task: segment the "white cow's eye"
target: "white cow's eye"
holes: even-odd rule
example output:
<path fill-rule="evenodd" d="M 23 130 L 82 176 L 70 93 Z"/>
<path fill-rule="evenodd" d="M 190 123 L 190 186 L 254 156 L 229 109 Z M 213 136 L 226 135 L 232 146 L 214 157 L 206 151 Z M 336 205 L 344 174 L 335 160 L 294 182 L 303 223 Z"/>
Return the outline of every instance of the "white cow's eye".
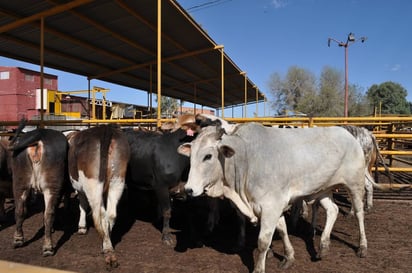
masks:
<path fill-rule="evenodd" d="M 206 154 L 203 160 L 204 161 L 209 160 L 213 157 L 212 156 L 211 154 L 207 154 L 207 156 Z"/>

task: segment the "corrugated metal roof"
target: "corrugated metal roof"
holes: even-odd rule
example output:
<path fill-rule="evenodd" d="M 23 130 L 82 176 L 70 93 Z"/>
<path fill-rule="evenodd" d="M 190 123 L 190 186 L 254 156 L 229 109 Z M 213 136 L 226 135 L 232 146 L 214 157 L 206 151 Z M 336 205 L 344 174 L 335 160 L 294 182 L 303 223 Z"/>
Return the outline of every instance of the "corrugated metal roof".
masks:
<path fill-rule="evenodd" d="M 21 0 L 17 1 L 0 1 L 0 55 L 40 65 L 40 44 L 41 30 L 40 17 L 44 15 L 44 65 L 47 67 L 113 83 L 137 89 L 156 93 L 157 53 L 157 0 L 101 0 L 97 1 L 83 0 L 66 1 L 60 0 Z M 181 6 L 175 0 L 162 0 L 162 60 L 161 69 L 162 95 L 176 98 L 214 108 L 221 108 L 221 50 L 215 49 L 217 45 Z M 232 61 L 228 55 L 224 53 L 224 66 L 225 106 L 244 104 L 245 77 L 241 73 L 241 69 Z M 256 87 L 251 80 L 247 79 L 247 103 L 256 101 Z M 258 101 L 265 99 L 263 94 L 258 92 Z"/>

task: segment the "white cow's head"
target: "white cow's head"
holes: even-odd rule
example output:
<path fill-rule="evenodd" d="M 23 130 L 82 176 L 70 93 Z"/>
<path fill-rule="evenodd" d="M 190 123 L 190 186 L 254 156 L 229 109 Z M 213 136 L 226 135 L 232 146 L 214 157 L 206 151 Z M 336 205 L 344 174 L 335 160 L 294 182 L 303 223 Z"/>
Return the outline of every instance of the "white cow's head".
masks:
<path fill-rule="evenodd" d="M 209 196 L 214 197 L 219 197 L 223 195 L 223 190 L 224 172 L 222 163 L 223 157 L 231 157 L 234 153 L 233 149 L 227 146 L 220 144 L 221 137 L 224 132 L 218 127 L 210 126 L 203 129 L 202 131 L 193 142 L 183 144 L 178 148 L 178 152 L 182 154 L 190 157 L 190 169 L 188 181 L 185 186 L 187 194 L 195 197 L 205 193 Z"/>

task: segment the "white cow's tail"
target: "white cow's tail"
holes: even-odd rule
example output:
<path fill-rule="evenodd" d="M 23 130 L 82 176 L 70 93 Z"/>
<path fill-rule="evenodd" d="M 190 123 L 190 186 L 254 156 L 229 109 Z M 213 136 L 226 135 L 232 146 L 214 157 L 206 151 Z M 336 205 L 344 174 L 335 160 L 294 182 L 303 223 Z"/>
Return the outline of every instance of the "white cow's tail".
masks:
<path fill-rule="evenodd" d="M 378 189 L 384 191 L 388 191 L 392 190 L 391 183 L 389 184 L 380 184 L 375 182 L 375 181 L 371 176 L 371 175 L 367 169 L 366 167 L 365 171 L 365 175 L 367 179 L 373 186 L 373 188 Z"/>

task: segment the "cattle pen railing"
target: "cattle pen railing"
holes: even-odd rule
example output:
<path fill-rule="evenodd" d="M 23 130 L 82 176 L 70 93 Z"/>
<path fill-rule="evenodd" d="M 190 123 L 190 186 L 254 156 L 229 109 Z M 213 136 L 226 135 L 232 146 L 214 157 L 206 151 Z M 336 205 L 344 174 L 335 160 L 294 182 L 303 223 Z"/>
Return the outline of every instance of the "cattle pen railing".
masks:
<path fill-rule="evenodd" d="M 343 125 L 352 125 L 365 127 L 372 131 L 376 138 L 379 144 L 380 152 L 394 177 L 393 187 L 409 185 L 411 187 L 410 181 L 412 177 L 412 116 L 382 116 L 378 117 L 267 117 L 245 118 L 223 118 L 229 122 L 238 123 L 253 122 L 257 122 L 267 126 L 281 126 L 297 127 L 301 128 L 308 127 L 334 126 Z M 142 127 L 155 129 L 160 120 L 154 119 L 144 119 L 92 120 L 71 120 L 51 119 L 49 120 L 32 120 L 27 122 L 27 125 L 33 127 L 40 126 L 63 130 L 78 128 L 84 128 L 101 124 L 117 124 L 123 127 Z M 9 121 L 11 122 L 0 121 L 0 128 L 15 127 L 18 125 L 19 121 Z M 385 167 L 379 166 L 376 170 L 380 173 L 385 173 Z M 160 123 L 167 122 L 174 122 L 176 119 L 161 119 Z"/>
<path fill-rule="evenodd" d="M 226 120 L 230 122 L 240 123 L 245 122 L 259 122 L 267 126 L 280 126 L 280 125 L 298 128 L 347 125 L 352 125 L 365 127 L 372 131 L 376 138 L 379 144 L 380 152 L 384 157 L 388 159 L 389 171 L 412 172 L 412 117 L 350 117 L 346 118 L 316 117 L 282 117 L 280 118 L 251 118 L 247 119 L 227 118 Z M 377 171 L 385 171 L 384 167 L 379 167 Z M 401 167 L 395 165 L 405 165 Z M 395 164 L 396 162 L 404 164 Z"/>

